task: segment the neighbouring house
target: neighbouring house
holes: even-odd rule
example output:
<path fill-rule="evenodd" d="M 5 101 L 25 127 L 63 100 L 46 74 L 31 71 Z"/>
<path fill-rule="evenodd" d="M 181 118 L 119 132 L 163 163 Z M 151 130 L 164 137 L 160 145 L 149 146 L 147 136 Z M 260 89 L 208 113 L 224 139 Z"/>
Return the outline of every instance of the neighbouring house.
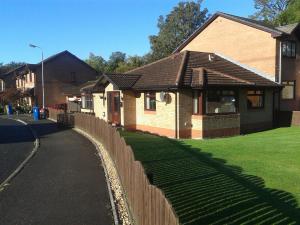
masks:
<path fill-rule="evenodd" d="M 79 96 L 80 98 L 80 91 L 81 85 L 90 80 L 97 78 L 98 74 L 94 69 L 74 55 L 67 51 L 63 51 L 44 60 L 45 106 L 51 106 L 57 104 L 66 103 L 66 100 L 70 99 L 74 99 Z M 35 105 L 42 106 L 42 62 L 37 64 L 27 64 L 17 71 L 15 82 L 16 87 L 21 93 L 20 103 L 30 105 L 30 106 Z"/>
<path fill-rule="evenodd" d="M 300 111 L 300 32 L 300 23 L 277 27 L 269 26 L 257 21 L 251 19 L 231 15 L 219 12 L 215 14 L 202 26 L 198 29 L 173 52 L 175 53 L 182 52 L 186 50 L 208 52 L 213 52 L 223 57 L 231 59 L 256 70 L 263 76 L 281 84 L 284 86 L 281 95 L 281 110 L 286 111 Z"/>
<path fill-rule="evenodd" d="M 98 92 L 103 91 L 96 86 L 98 80 L 92 80 L 94 81 L 89 81 L 82 85 L 81 90 L 80 88 L 81 96 L 81 112 L 88 113 L 94 113 L 94 107 L 93 92 Z M 103 90 L 104 92 L 104 89 Z"/>
<path fill-rule="evenodd" d="M 8 72 L 0 75 L 0 103 L 2 104 L 6 104 L 11 101 L 18 99 L 20 97 L 20 93 L 19 92 L 16 88 L 16 84 L 15 80 L 18 72 L 20 72 L 24 67 L 25 66 L 21 66 Z"/>
<path fill-rule="evenodd" d="M 140 130 L 175 138 L 206 138 L 237 135 L 248 132 L 269 129 L 277 125 L 277 112 L 279 108 L 279 95 L 281 86 L 259 73 L 231 60 L 213 53 L 190 51 L 185 50 L 155 62 L 122 74 L 104 74 L 86 90 L 90 96 L 93 95 L 93 111 L 97 117 L 116 125 L 120 125 L 129 130 Z"/>

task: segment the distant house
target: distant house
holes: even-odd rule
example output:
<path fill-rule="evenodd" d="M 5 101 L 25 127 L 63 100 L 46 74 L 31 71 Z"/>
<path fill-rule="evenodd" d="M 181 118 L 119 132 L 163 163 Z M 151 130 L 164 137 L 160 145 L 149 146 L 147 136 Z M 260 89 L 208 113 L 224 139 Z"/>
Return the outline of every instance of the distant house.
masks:
<path fill-rule="evenodd" d="M 174 138 L 205 138 L 237 135 L 248 132 L 269 129 L 275 126 L 277 121 L 275 112 L 278 105 L 278 98 L 281 86 L 261 74 L 232 61 L 213 53 L 189 51 L 183 51 L 163 59 L 133 70 L 125 74 L 103 74 L 91 88 L 93 95 L 93 110 L 96 116 L 114 124 L 123 126 L 130 130 L 142 130 Z"/>
<path fill-rule="evenodd" d="M 50 106 L 55 104 L 66 103 L 67 100 L 80 95 L 80 89 L 82 84 L 90 80 L 97 78 L 98 74 L 94 69 L 74 55 L 67 51 L 63 51 L 44 60 L 44 72 L 45 94 L 45 105 Z M 42 106 L 42 67 L 41 62 L 37 64 L 27 64 L 17 70 L 15 77 L 15 86 L 21 93 L 21 97 L 19 101 L 22 104 Z"/>
<path fill-rule="evenodd" d="M 284 86 L 281 96 L 281 110 L 292 111 L 300 111 L 300 23 L 277 27 L 266 25 L 264 23 L 250 19 L 231 15 L 219 12 L 213 15 L 203 26 L 198 29 L 174 51 L 174 53 L 183 52 L 186 50 L 208 52 L 213 52 L 247 66 L 256 70 L 263 76 L 276 82 Z"/>

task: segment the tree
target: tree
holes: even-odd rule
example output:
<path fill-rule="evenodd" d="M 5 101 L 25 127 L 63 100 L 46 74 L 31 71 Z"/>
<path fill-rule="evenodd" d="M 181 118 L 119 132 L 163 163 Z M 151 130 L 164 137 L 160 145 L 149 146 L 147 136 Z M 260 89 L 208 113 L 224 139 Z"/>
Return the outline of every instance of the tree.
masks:
<path fill-rule="evenodd" d="M 299 0 L 295 0 L 290 2 L 286 10 L 279 15 L 276 21 L 277 24 L 283 25 L 295 23 L 299 23 L 300 21 L 300 2 Z"/>
<path fill-rule="evenodd" d="M 125 62 L 121 62 L 119 63 L 117 69 L 116 67 L 116 72 L 119 73 L 123 73 L 133 69 L 141 66 L 145 64 L 145 60 L 144 57 L 138 56 L 128 56 L 130 57 L 126 58 Z"/>
<path fill-rule="evenodd" d="M 265 22 L 266 24 L 275 25 L 279 25 L 277 19 L 280 15 L 280 14 L 286 10 L 289 4 L 292 0 L 254 0 L 255 8 L 257 11 L 251 18 Z"/>
<path fill-rule="evenodd" d="M 1 63 L 0 64 L 0 74 L 6 73 L 21 66 L 25 64 L 24 62 L 13 62 L 15 61 L 5 64 Z"/>
<path fill-rule="evenodd" d="M 89 54 L 89 58 L 84 61 L 97 71 L 102 73 L 103 71 L 104 73 L 107 64 L 105 60 L 105 59 L 100 56 L 96 56 L 95 54 L 91 53 Z"/>
<path fill-rule="evenodd" d="M 111 57 L 110 55 L 108 62 L 107 60 L 106 72 L 107 72 L 111 73 L 116 72 L 117 67 L 118 69 L 119 64 L 124 63 L 125 63 L 126 55 L 126 53 L 123 53 L 119 51 L 115 52 L 112 52 Z"/>
<path fill-rule="evenodd" d="M 200 26 L 208 19 L 208 11 L 206 8 L 201 11 L 201 5 L 203 0 L 199 0 L 196 2 L 192 1 L 186 2 L 180 2 L 166 17 L 160 16 L 158 20 L 158 25 L 159 31 L 158 35 L 153 35 L 149 37 L 150 41 L 151 49 L 151 55 L 150 60 L 153 61 L 167 56 L 173 52 L 179 45 L 181 43 L 187 38 Z"/>

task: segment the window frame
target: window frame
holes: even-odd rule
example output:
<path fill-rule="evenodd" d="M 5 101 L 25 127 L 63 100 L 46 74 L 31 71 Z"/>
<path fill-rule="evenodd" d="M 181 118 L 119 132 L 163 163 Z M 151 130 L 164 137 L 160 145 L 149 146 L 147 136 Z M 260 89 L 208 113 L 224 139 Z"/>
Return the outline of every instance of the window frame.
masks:
<path fill-rule="evenodd" d="M 297 54 L 297 45 L 296 41 L 290 40 L 285 40 L 287 41 L 283 41 L 282 44 L 282 55 L 283 57 L 292 58 L 296 58 Z M 287 49 L 288 45 L 290 45 L 291 50 L 290 52 L 290 56 L 288 51 Z M 284 45 L 286 45 L 286 49 L 285 47 L 286 50 L 284 52 Z M 293 45 L 295 46 L 294 51 L 293 50 Z M 294 56 L 293 54 L 294 52 Z"/>
<path fill-rule="evenodd" d="M 150 92 L 145 92 L 144 95 L 144 110 L 146 111 L 150 111 L 155 112 L 156 110 L 156 92 L 154 91 L 148 91 Z M 147 98 L 151 98 L 149 99 L 149 103 L 151 100 L 152 99 L 154 99 L 155 104 L 154 107 L 155 105 L 154 109 L 151 109 L 151 105 L 150 103 L 150 108 L 148 110 L 147 105 Z"/>
<path fill-rule="evenodd" d="M 82 102 L 81 106 L 83 110 L 84 109 L 93 110 L 94 106 L 93 100 L 93 96 L 88 94 L 86 94 L 82 96 Z"/>
<path fill-rule="evenodd" d="M 203 103 L 201 100 L 203 94 L 201 90 L 192 90 L 192 115 L 202 115 L 203 113 L 203 106 L 200 104 L 204 104 Z M 194 103 L 195 95 L 196 91 L 198 93 L 197 100 L 198 105 L 197 109 L 197 113 L 194 112 L 195 107 Z"/>
<path fill-rule="evenodd" d="M 239 93 L 238 89 L 231 88 L 233 89 L 227 88 L 224 88 L 220 89 L 211 89 L 206 91 L 205 96 L 205 100 L 204 109 L 205 115 L 229 115 L 238 114 L 239 112 Z M 232 91 L 235 93 L 231 95 L 223 95 L 225 94 L 219 95 L 224 97 L 229 96 L 236 98 L 235 99 L 235 104 L 234 102 L 235 108 L 235 112 L 231 112 L 215 113 L 209 113 L 207 112 L 208 108 L 207 103 L 208 105 L 208 92 L 211 91 L 222 91 L 220 92 L 227 91 Z"/>
<path fill-rule="evenodd" d="M 255 110 L 264 109 L 265 107 L 265 90 L 263 89 L 248 89 L 247 92 L 247 97 L 246 95 L 247 101 L 247 110 Z M 255 107 L 251 106 L 248 105 L 248 96 L 261 96 L 262 98 L 262 106 Z M 248 92 L 250 91 L 254 91 L 254 94 L 249 94 Z M 263 93 L 261 94 L 255 93 L 259 91 Z"/>
<path fill-rule="evenodd" d="M 296 80 L 285 80 L 281 83 L 284 87 L 287 86 L 293 86 L 294 90 L 293 88 L 293 98 L 283 98 L 282 93 L 283 89 L 281 92 L 281 100 L 295 100 L 296 96 Z M 292 82 L 295 84 L 293 85 L 283 84 L 284 82 L 288 82 L 286 83 Z"/>

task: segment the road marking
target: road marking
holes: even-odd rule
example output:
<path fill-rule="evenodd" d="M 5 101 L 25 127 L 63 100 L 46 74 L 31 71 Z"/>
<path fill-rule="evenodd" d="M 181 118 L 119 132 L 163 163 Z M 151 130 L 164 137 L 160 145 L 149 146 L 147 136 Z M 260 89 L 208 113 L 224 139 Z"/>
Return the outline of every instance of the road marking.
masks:
<path fill-rule="evenodd" d="M 27 126 L 30 130 L 35 139 L 34 143 L 34 147 L 32 151 L 31 152 L 21 164 L 11 173 L 9 177 L 4 180 L 0 185 L 0 192 L 3 191 L 6 186 L 8 186 L 10 181 L 22 170 L 29 161 L 35 154 L 37 151 L 39 147 L 40 142 L 38 137 L 36 133 L 30 126 L 29 124 L 24 121 L 19 119 L 7 118 L 9 119 L 17 121 Z"/>

